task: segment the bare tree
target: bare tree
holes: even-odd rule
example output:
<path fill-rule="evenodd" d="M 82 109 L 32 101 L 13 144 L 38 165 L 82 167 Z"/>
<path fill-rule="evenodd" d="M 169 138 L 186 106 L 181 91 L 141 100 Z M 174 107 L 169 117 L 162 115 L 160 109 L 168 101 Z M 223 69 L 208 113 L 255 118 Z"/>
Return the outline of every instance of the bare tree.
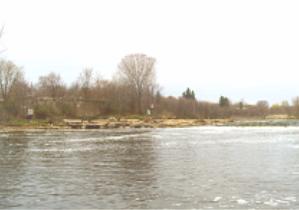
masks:
<path fill-rule="evenodd" d="M 83 96 L 85 99 L 89 97 L 90 93 L 91 90 L 93 85 L 94 85 L 93 70 L 92 68 L 85 68 L 80 74 L 77 82 L 78 86 L 81 91 Z"/>
<path fill-rule="evenodd" d="M 294 98 L 292 102 L 293 104 L 293 112 L 296 118 L 299 118 L 299 97 L 298 96 Z"/>
<path fill-rule="evenodd" d="M 60 76 L 61 75 L 59 75 L 52 72 L 45 76 L 41 76 L 39 79 L 38 86 L 40 93 L 44 96 L 52 97 L 54 99 L 58 97 L 62 97 L 64 94 L 65 90 L 65 86 Z"/>
<path fill-rule="evenodd" d="M 16 66 L 13 62 L 5 60 L 1 60 L 0 63 L 0 86 L 1 96 L 4 101 L 6 101 L 9 97 L 11 93 L 12 90 L 17 83 L 19 81 L 23 78 L 23 74 L 20 69 L 20 68 Z"/>
<path fill-rule="evenodd" d="M 291 115 L 291 107 L 288 101 L 286 100 L 285 100 L 281 102 L 282 113 L 287 115 Z"/>
<path fill-rule="evenodd" d="M 150 91 L 155 85 L 155 64 L 156 60 L 143 54 L 132 54 L 127 56 L 122 59 L 119 65 L 119 77 L 125 84 L 129 86 L 134 95 L 136 99 L 138 113 L 140 114 L 143 112 L 142 107 L 142 103 L 143 97 L 145 93 Z"/>
<path fill-rule="evenodd" d="M 90 88 L 91 84 L 92 86 L 93 73 L 93 69 L 91 68 L 85 68 L 80 74 L 79 78 L 78 79 L 78 83 L 79 83 L 81 87 L 86 88 Z"/>
<path fill-rule="evenodd" d="M 268 114 L 269 108 L 269 103 L 265 100 L 261 100 L 256 103 L 257 113 L 258 115 L 264 117 Z"/>

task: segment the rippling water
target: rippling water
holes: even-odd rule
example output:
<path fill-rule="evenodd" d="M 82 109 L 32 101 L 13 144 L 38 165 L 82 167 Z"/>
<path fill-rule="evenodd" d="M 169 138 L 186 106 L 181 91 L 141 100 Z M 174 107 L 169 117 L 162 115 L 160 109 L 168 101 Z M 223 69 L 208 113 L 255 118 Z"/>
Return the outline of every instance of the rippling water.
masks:
<path fill-rule="evenodd" d="M 202 127 L 196 128 L 137 130 L 128 130 L 80 131 L 67 132 L 57 131 L 22 133 L 0 133 L 0 208 L 35 209 L 45 208 L 49 209 L 62 208 L 75 209 L 106 208 L 223 208 L 229 209 L 252 208 L 257 209 L 264 208 L 299 208 L 299 127 Z"/>

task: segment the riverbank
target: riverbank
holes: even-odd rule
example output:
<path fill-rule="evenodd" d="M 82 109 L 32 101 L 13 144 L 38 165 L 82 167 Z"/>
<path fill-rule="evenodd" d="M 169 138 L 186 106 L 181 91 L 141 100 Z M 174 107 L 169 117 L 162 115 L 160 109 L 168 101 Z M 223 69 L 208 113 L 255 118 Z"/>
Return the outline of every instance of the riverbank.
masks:
<path fill-rule="evenodd" d="M 7 123 L 0 125 L 0 131 L 14 131 L 37 130 L 43 130 L 47 129 L 58 130 L 83 129 L 105 129 L 128 128 L 167 128 L 199 126 L 223 126 L 233 122 L 233 120 L 229 119 L 154 119 L 150 118 L 138 119 L 125 119 L 127 118 L 117 119 L 111 116 L 111 118 L 86 121 L 78 119 L 66 119 L 59 121 L 53 122 L 32 120 L 24 121 L 15 121 Z"/>
<path fill-rule="evenodd" d="M 66 119 L 54 122 L 34 120 L 22 120 L 14 121 L 3 124 L 0 124 L 0 132 L 28 131 L 29 130 L 33 131 L 46 130 L 78 130 L 101 129 L 133 128 L 176 128 L 183 127 L 206 126 L 238 126 L 236 127 L 248 126 L 299 126 L 299 119 L 154 119 L 150 118 L 130 119 L 125 118 L 117 119 L 112 117 L 105 119 L 100 119 L 87 121 L 78 119 Z"/>

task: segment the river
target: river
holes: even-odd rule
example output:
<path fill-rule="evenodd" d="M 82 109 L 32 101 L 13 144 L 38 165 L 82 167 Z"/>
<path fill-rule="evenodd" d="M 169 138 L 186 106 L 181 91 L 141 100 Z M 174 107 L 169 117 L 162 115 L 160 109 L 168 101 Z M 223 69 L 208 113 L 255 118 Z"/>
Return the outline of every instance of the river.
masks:
<path fill-rule="evenodd" d="M 129 208 L 181 208 L 266 209 L 290 209 L 299 208 L 299 127 L 195 127 L 191 128 L 143 129 L 131 129 L 84 131 L 52 131 L 32 132 L 0 133 L 0 208 L 9 209 L 62 209 Z"/>

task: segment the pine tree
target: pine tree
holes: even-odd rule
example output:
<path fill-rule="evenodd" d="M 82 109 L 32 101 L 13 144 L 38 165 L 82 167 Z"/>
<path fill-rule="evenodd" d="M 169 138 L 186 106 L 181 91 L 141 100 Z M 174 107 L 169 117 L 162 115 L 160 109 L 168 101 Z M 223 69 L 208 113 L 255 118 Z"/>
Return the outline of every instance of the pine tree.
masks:
<path fill-rule="evenodd" d="M 182 93 L 182 97 L 186 99 L 196 100 L 195 99 L 195 92 L 189 88 L 187 88 L 185 92 Z"/>
<path fill-rule="evenodd" d="M 219 100 L 219 106 L 222 107 L 228 107 L 230 105 L 230 101 L 227 97 L 221 96 Z"/>

